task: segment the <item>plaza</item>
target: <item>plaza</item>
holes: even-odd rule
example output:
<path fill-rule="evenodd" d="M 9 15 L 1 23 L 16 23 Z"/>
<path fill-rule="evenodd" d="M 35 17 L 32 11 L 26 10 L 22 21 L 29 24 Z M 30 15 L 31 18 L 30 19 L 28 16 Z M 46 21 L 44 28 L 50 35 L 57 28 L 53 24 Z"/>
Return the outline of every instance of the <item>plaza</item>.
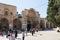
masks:
<path fill-rule="evenodd" d="M 51 30 L 48 30 L 36 32 L 32 37 L 31 33 L 28 33 L 26 37 L 25 35 L 25 40 L 60 40 L 60 33 L 55 31 L 57 30 L 55 29 Z M 18 34 L 18 36 L 16 40 L 19 40 L 17 39 L 22 40 L 22 34 Z M 4 36 L 3 37 L 1 36 L 0 36 L 0 40 L 7 40 L 9 39 Z"/>
<path fill-rule="evenodd" d="M 12 40 L 16 39 L 14 40 L 24 40 L 22 39 L 27 40 L 60 40 L 60 1 L 58 0 L 42 0 L 44 1 L 41 0 L 37 1 L 39 0 L 34 1 L 36 0 L 29 1 L 31 0 L 25 0 L 21 1 L 23 0 L 19 1 L 21 0 L 18 1 L 14 0 L 15 1 L 6 0 L 6 2 L 4 2 L 1 0 L 3 2 L 1 3 L 0 4 L 0 40 L 10 40 L 8 39 Z M 10 2 L 12 2 L 11 6 L 10 4 L 9 1 Z"/>

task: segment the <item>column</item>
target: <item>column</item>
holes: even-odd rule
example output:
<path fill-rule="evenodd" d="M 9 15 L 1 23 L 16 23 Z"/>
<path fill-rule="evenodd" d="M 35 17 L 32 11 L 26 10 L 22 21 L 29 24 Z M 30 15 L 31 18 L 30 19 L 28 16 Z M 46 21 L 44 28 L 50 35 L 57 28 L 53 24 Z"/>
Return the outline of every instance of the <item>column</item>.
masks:
<path fill-rule="evenodd" d="M 50 28 L 50 21 L 49 23 L 49 27 L 47 28 Z"/>
<path fill-rule="evenodd" d="M 52 22 L 52 27 L 54 27 L 53 24 Z"/>
<path fill-rule="evenodd" d="M 13 31 L 13 21 L 11 20 L 9 20 L 9 29 L 12 29 Z"/>
<path fill-rule="evenodd" d="M 46 20 L 44 20 L 45 22 L 45 29 L 46 27 Z"/>
<path fill-rule="evenodd" d="M 45 22 L 45 29 L 46 27 L 46 20 Z"/>
<path fill-rule="evenodd" d="M 26 22 L 24 18 L 22 21 L 22 29 L 25 29 L 26 31 L 27 25 L 27 20 Z"/>

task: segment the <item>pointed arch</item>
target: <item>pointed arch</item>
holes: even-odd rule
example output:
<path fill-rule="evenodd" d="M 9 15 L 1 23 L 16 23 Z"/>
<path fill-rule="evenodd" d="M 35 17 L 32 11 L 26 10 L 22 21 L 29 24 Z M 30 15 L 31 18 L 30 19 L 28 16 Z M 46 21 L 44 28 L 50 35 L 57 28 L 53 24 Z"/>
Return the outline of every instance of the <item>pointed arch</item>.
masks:
<path fill-rule="evenodd" d="M 9 30 L 9 23 L 7 19 L 5 18 L 1 18 L 0 23 L 0 29 L 3 30 Z"/>
<path fill-rule="evenodd" d="M 16 18 L 16 19 L 13 20 L 13 29 L 21 29 L 22 24 L 20 20 Z"/>

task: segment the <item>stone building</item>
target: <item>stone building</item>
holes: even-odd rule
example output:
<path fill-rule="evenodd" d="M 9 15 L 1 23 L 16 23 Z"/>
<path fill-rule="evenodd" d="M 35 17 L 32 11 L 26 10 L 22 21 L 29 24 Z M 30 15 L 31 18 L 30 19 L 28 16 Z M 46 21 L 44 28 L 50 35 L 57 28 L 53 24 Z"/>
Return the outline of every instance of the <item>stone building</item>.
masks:
<path fill-rule="evenodd" d="M 35 9 L 31 8 L 29 9 L 24 9 L 22 12 L 22 28 L 26 29 L 27 27 L 27 30 L 31 30 L 29 29 L 36 27 L 34 28 L 38 27 L 36 28 L 40 27 L 40 16 L 39 12 L 35 11 Z"/>
<path fill-rule="evenodd" d="M 16 16 L 17 12 L 16 6 L 6 4 L 0 3 L 0 29 L 12 29 L 16 27 L 17 24 L 17 26 L 20 25 L 18 17 Z"/>
<path fill-rule="evenodd" d="M 39 29 L 40 25 L 40 15 L 38 11 L 36 13 L 36 19 L 39 23 L 37 26 Z"/>
<path fill-rule="evenodd" d="M 22 12 L 22 13 L 21 17 L 20 15 L 17 15 L 17 11 L 16 6 L 6 4 L 0 3 L 0 29 L 17 29 L 15 28 L 19 29 L 23 28 L 24 29 L 30 30 L 32 28 L 40 28 L 41 26 L 47 28 L 52 27 L 50 26 L 54 26 L 50 23 L 48 22 L 47 21 L 45 18 L 40 18 L 40 16 L 39 12 L 32 8 L 28 9 L 24 9 Z"/>
<path fill-rule="evenodd" d="M 54 27 L 53 23 L 48 22 L 46 18 L 40 18 L 40 28 L 46 28 L 44 29 L 49 28 L 53 28 Z"/>

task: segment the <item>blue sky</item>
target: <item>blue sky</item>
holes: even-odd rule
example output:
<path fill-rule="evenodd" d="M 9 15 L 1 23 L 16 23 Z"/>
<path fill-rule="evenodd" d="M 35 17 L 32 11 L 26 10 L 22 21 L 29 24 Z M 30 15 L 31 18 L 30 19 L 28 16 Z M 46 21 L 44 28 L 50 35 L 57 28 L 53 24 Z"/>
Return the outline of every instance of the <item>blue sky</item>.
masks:
<path fill-rule="evenodd" d="M 39 11 L 40 15 L 40 17 L 45 18 L 47 15 L 46 11 L 47 13 L 47 9 L 48 5 L 47 7 L 48 3 L 48 0 L 0 0 L 0 3 L 10 4 L 11 5 L 15 5 L 17 7 L 17 11 L 21 14 L 21 11 L 25 9 L 26 7 L 26 9 L 33 8 L 37 11 Z"/>

